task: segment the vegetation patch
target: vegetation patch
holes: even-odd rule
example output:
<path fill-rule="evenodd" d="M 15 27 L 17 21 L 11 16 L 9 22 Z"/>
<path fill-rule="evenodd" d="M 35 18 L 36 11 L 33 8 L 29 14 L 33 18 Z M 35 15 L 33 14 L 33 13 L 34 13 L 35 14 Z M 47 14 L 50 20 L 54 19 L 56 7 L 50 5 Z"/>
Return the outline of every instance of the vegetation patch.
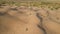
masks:
<path fill-rule="evenodd" d="M 11 5 L 22 6 L 31 6 L 42 7 L 47 7 L 52 10 L 56 9 L 54 10 L 56 10 L 60 8 L 60 3 L 56 3 L 50 2 L 20 2 L 12 1 L 0 0 L 0 6 L 3 5 L 8 4 L 6 5 Z"/>

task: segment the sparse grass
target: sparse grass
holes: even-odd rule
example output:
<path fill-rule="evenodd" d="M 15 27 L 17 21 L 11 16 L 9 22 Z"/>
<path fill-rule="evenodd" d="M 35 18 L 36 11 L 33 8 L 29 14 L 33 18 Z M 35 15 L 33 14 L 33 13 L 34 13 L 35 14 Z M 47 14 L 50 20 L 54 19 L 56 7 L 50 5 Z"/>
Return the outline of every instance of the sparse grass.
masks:
<path fill-rule="evenodd" d="M 60 8 L 60 3 L 56 3 L 46 2 L 20 2 L 10 1 L 0 0 L 0 5 L 4 4 L 11 5 L 22 6 L 31 6 L 42 7 L 47 7 L 48 5 L 48 8 L 52 10 Z"/>

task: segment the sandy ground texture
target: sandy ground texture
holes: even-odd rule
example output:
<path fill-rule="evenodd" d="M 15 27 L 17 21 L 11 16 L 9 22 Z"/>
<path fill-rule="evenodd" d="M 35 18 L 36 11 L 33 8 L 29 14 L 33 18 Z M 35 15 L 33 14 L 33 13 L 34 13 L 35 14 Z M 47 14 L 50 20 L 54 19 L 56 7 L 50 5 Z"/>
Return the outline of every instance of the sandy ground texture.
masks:
<path fill-rule="evenodd" d="M 0 6 L 0 34 L 60 34 L 60 9 L 56 10 L 51 10 L 47 8 L 43 8 L 39 7 L 41 8 L 35 7 L 31 7 L 19 6 L 21 7 L 15 6 Z"/>

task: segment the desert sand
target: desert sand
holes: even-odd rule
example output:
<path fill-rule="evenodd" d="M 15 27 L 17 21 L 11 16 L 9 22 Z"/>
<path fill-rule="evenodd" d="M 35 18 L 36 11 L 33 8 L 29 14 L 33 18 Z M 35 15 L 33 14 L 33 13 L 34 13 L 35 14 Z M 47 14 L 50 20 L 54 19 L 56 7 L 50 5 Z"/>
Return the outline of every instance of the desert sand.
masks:
<path fill-rule="evenodd" d="M 43 8 L 39 7 L 40 8 L 36 7 L 32 7 L 28 8 L 30 7 L 20 6 L 21 7 L 15 6 L 10 6 L 6 5 L 8 6 L 1 6 L 0 9 L 0 34 L 60 34 L 60 9 L 56 10 L 51 10 L 47 8 Z"/>

